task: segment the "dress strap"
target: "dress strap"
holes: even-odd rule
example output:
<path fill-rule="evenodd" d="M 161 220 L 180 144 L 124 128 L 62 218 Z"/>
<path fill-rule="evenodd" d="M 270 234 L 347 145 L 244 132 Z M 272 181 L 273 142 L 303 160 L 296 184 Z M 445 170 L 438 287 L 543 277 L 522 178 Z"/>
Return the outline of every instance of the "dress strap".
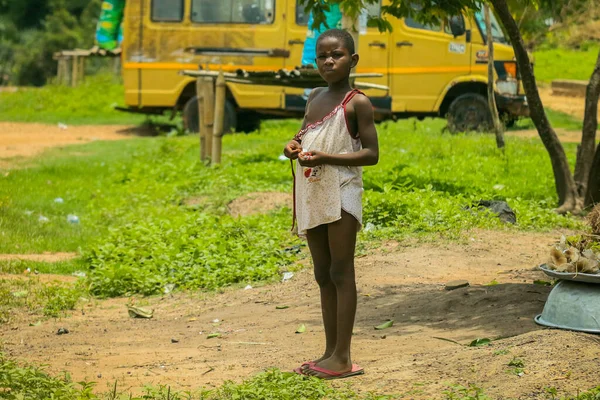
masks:
<path fill-rule="evenodd" d="M 364 95 L 364 93 L 357 89 L 354 89 L 348 93 L 342 102 L 341 105 L 345 107 L 352 99 L 355 95 L 360 94 Z"/>

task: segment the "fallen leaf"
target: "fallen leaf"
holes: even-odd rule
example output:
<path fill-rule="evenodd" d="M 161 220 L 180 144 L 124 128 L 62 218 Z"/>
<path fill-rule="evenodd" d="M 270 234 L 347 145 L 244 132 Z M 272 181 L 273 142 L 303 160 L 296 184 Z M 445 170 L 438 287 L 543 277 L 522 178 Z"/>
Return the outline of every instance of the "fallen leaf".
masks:
<path fill-rule="evenodd" d="M 306 328 L 304 324 L 301 324 L 298 328 L 295 333 L 300 334 L 300 333 L 304 333 L 306 330 Z"/>
<path fill-rule="evenodd" d="M 394 320 L 388 320 L 388 321 L 380 325 L 375 327 L 376 330 L 381 330 L 389 328 L 393 326 Z"/>
<path fill-rule="evenodd" d="M 286 305 L 282 305 L 280 306 L 276 306 L 276 309 L 280 310 L 284 309 L 288 309 L 290 307 Z"/>
<path fill-rule="evenodd" d="M 217 338 L 221 336 L 220 333 L 212 333 L 207 336 L 207 339 Z"/>
<path fill-rule="evenodd" d="M 478 347 L 488 345 L 491 343 L 491 340 L 487 338 L 480 338 L 473 340 L 469 345 L 469 347 Z"/>
<path fill-rule="evenodd" d="M 145 318 L 149 319 L 153 317 L 153 310 L 149 310 L 129 305 L 127 306 L 129 315 L 132 318 Z"/>

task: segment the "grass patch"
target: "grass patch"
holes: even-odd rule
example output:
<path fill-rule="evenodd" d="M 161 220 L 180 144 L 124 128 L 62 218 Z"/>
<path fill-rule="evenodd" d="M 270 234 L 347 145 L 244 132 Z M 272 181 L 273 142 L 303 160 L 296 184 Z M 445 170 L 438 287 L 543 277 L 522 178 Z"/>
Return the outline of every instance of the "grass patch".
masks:
<path fill-rule="evenodd" d="M 295 249 L 300 242 L 290 234 L 291 210 L 284 208 L 262 215 L 233 218 L 227 213 L 227 203 L 240 196 L 256 191 L 279 191 L 291 193 L 290 163 L 278 160 L 282 148 L 299 124 L 295 121 L 272 121 L 265 124 L 261 132 L 248 135 L 227 135 L 224 139 L 224 157 L 222 166 L 208 167 L 198 162 L 197 137 L 137 139 L 118 142 L 92 143 L 49 152 L 30 168 L 13 170 L 6 176 L 0 174 L 0 253 L 39 253 L 45 251 L 79 251 L 84 255 L 83 264 L 72 262 L 51 266 L 33 266 L 40 271 L 70 273 L 83 265 L 90 268 L 88 276 L 93 293 L 100 296 L 112 296 L 136 293 L 159 293 L 168 283 L 185 288 L 214 288 L 241 282 L 274 279 L 296 259 Z M 467 206 L 480 200 L 505 200 L 517 212 L 518 230 L 538 230 L 582 227 L 580 220 L 555 214 L 556 196 L 549 157 L 539 141 L 508 137 L 506 154 L 497 151 L 493 135 L 451 135 L 442 133 L 446 121 L 435 119 L 422 121 L 411 120 L 380 124 L 381 158 L 379 165 L 365 170 L 364 223 L 371 228 L 362 233 L 362 244 L 390 238 L 433 237 L 459 238 L 466 229 L 477 228 L 506 229 L 491 213 L 470 211 Z M 569 144 L 565 146 L 570 162 L 574 162 L 576 146 Z M 67 223 L 68 214 L 79 215 L 80 224 Z M 200 204 L 188 205 L 186 198 L 203 198 Z M 53 202 L 56 197 L 64 198 L 64 203 Z M 25 265 L 3 267 L 18 270 Z M 47 217 L 48 222 L 39 222 L 39 216 Z M 70 151 L 87 154 L 70 156 Z"/>
<path fill-rule="evenodd" d="M 179 392 L 166 386 L 146 387 L 142 395 L 136 396 L 120 391 L 116 384 L 112 392 L 100 394 L 95 389 L 96 384 L 92 382 L 73 383 L 69 375 L 59 378 L 48 375 L 43 369 L 32 366 L 21 366 L 0 352 L 0 397 L 9 400 L 27 399 L 90 400 L 203 400 L 262 400 L 266 399 L 277 400 L 319 400 L 323 399 L 334 400 L 388 400 L 394 397 L 369 393 L 359 394 L 346 387 L 337 389 L 320 379 L 303 377 L 294 373 L 282 372 L 278 370 L 269 370 L 241 383 L 227 382 L 219 388 L 212 390 L 199 389 L 194 391 Z"/>
<path fill-rule="evenodd" d="M 36 277 L 29 278 L 0 279 L 0 323 L 8 323 L 12 321 L 14 315 L 24 310 L 33 315 L 56 318 L 66 316 L 68 311 L 75 309 L 78 302 L 85 292 L 81 285 L 55 282 L 56 283 L 43 283 Z"/>
<path fill-rule="evenodd" d="M 591 44 L 579 50 L 567 49 L 561 48 L 537 50 L 534 54 L 536 79 L 543 82 L 550 82 L 555 79 L 589 80 L 594 68 L 597 59 L 600 46 Z"/>
<path fill-rule="evenodd" d="M 583 128 L 583 120 L 565 113 L 546 108 L 546 114 L 553 128 L 559 128 L 571 131 L 577 131 L 581 132 Z M 509 130 L 523 130 L 536 129 L 532 120 L 528 118 L 517 121 L 514 127 Z"/>
<path fill-rule="evenodd" d="M 61 85 L 50 84 L 40 88 L 22 88 L 14 93 L 0 93 L 0 121 L 48 123 L 52 124 L 63 123 L 70 125 L 93 124 L 139 124 L 148 119 L 142 115 L 121 112 L 114 110 L 115 105 L 124 105 L 124 87 L 115 76 L 108 74 L 100 74 L 86 77 L 85 82 L 75 88 Z"/>

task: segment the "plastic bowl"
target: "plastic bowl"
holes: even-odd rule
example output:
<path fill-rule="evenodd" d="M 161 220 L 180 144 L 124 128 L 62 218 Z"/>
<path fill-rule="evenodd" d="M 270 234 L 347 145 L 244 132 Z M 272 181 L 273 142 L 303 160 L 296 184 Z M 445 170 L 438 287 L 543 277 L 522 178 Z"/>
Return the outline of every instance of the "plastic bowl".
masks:
<path fill-rule="evenodd" d="M 535 317 L 535 322 L 541 325 L 549 327 L 591 333 L 600 333 L 600 285 L 589 283 L 560 280 L 550 293 L 544 307 L 542 314 Z"/>

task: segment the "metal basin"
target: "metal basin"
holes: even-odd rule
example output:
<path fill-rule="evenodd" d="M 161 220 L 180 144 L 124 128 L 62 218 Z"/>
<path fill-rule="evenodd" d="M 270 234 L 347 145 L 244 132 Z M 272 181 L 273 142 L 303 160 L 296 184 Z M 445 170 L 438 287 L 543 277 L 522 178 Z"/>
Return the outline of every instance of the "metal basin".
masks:
<path fill-rule="evenodd" d="M 550 269 L 546 264 L 539 265 L 539 267 L 545 274 L 553 278 L 558 279 L 569 280 L 581 282 L 595 283 L 600 284 L 600 274 L 577 273 L 559 272 Z"/>
<path fill-rule="evenodd" d="M 535 322 L 541 325 L 549 327 L 592 333 L 600 333 L 600 285 L 589 283 L 562 280 L 558 282 L 549 295 L 542 313 L 535 318 Z"/>

